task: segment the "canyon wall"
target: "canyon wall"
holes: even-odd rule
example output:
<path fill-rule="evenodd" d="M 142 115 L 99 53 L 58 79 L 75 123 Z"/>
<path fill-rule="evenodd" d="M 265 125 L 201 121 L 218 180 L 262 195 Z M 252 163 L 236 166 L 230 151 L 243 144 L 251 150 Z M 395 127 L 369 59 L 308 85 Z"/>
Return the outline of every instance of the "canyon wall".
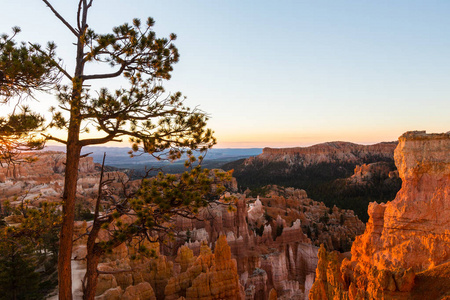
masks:
<path fill-rule="evenodd" d="M 12 164 L 0 163 L 0 183 L 3 183 L 7 181 L 16 181 L 21 179 L 25 179 L 28 181 L 40 181 L 44 182 L 55 178 L 59 178 L 59 175 L 63 174 L 65 170 L 65 163 L 66 155 L 64 152 L 50 151 L 45 151 L 41 152 L 23 153 L 17 158 L 24 158 L 25 162 L 18 164 Z M 79 172 L 82 174 L 93 173 L 95 170 L 95 165 L 93 161 L 93 157 L 82 157 L 80 160 Z"/>
<path fill-rule="evenodd" d="M 358 163 L 372 157 L 378 157 L 380 160 L 392 158 L 394 149 L 398 143 L 392 142 L 387 142 L 370 145 L 362 145 L 346 142 L 329 142 L 306 147 L 284 148 L 264 148 L 263 153 L 256 157 L 255 159 L 263 161 L 283 161 L 292 164 L 299 164 L 303 166 L 308 166 L 321 163 L 348 162 Z M 245 164 L 250 164 L 253 158 L 249 158 Z"/>
<path fill-rule="evenodd" d="M 309 295 L 310 299 L 438 299 L 446 296 L 450 297 L 450 235 L 450 133 L 436 134 L 427 134 L 423 132 L 408 132 L 399 137 L 399 143 L 395 151 L 395 161 L 403 184 L 395 199 L 391 202 L 379 204 L 371 203 L 368 210 L 370 218 L 364 234 L 356 238 L 351 251 L 351 261 L 335 253 L 328 254 L 323 248 L 319 252 L 319 261 L 316 273 L 316 280 Z"/>
<path fill-rule="evenodd" d="M 187 242 L 183 245 L 192 250 L 195 255 L 199 255 L 201 251 L 201 245 L 205 242 L 213 247 L 221 235 L 225 235 L 233 258 L 236 259 L 237 272 L 240 278 L 240 282 L 245 292 L 245 299 L 267 299 L 272 288 L 276 290 L 280 299 L 304 299 L 304 285 L 307 275 L 314 273 L 317 262 L 316 256 L 317 248 L 312 245 L 308 237 L 303 233 L 300 219 L 291 225 L 287 223 L 280 217 L 270 224 L 263 221 L 260 235 L 256 234 L 249 225 L 249 220 L 262 219 L 264 211 L 259 207 L 248 207 L 248 200 L 242 196 L 235 201 L 235 210 L 230 212 L 226 205 L 214 205 L 203 210 L 200 214 L 198 220 L 192 220 L 178 217 L 176 225 L 181 236 L 185 235 Z M 178 249 L 184 241 L 180 240 L 178 245 L 172 245 L 163 251 L 168 255 L 174 256 L 170 249 Z M 276 232 L 281 226 L 283 229 Z"/>

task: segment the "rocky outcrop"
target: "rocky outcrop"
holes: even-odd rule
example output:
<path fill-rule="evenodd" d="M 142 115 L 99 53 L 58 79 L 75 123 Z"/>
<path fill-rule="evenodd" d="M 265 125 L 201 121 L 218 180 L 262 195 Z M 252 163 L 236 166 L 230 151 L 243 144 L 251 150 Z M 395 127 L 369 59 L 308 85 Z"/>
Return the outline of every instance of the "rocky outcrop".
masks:
<path fill-rule="evenodd" d="M 123 300 L 156 300 L 152 286 L 147 282 L 142 282 L 134 286 L 129 286 L 125 291 L 121 298 Z"/>
<path fill-rule="evenodd" d="M 239 282 L 239 277 L 237 273 L 237 267 L 236 260 L 231 258 L 231 252 L 226 240 L 225 236 L 221 236 L 217 241 L 214 254 L 206 244 L 202 244 L 200 254 L 193 264 L 177 276 L 170 279 L 165 289 L 166 300 L 177 299 L 185 295 L 185 300 L 192 299 L 244 299 L 241 286 Z"/>
<path fill-rule="evenodd" d="M 354 171 L 354 175 L 353 175 L 346 180 L 350 184 L 360 185 L 369 184 L 375 180 L 390 180 L 398 178 L 398 171 L 393 168 L 390 163 L 386 162 L 377 162 L 375 163 L 365 164 L 356 166 Z"/>
<path fill-rule="evenodd" d="M 408 132 L 399 137 L 399 144 L 395 151 L 395 161 L 403 184 L 395 199 L 385 204 L 372 203 L 369 207 L 369 220 L 364 234 L 356 238 L 351 251 L 351 259 L 344 259 L 341 263 L 336 254 L 327 254 L 323 248 L 319 253 L 319 262 L 316 273 L 316 280 L 310 293 L 310 299 L 423 299 L 423 284 L 430 284 L 428 277 L 430 272 L 437 274 L 434 280 L 436 285 L 449 287 L 450 279 L 443 274 L 448 274 L 450 267 L 450 133 L 440 134 L 427 134 L 423 132 Z M 428 299 L 441 299 L 444 295 L 450 296 L 450 289 L 435 291 L 433 298 L 424 297 Z"/>
<path fill-rule="evenodd" d="M 395 159 L 403 184 L 394 201 L 383 204 L 372 203 L 369 209 L 370 219 L 365 234 L 357 238 L 352 249 L 352 255 L 357 261 L 376 266 L 380 269 L 393 268 L 412 268 L 417 272 L 440 264 L 450 259 L 450 134 L 434 134 L 428 135 L 423 132 L 409 132 L 399 137 L 399 144 L 395 152 Z"/>

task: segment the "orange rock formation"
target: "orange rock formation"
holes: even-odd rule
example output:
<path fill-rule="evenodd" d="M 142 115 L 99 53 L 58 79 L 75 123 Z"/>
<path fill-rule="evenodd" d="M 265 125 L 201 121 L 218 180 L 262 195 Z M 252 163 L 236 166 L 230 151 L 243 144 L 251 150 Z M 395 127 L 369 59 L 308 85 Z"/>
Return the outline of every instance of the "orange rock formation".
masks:
<path fill-rule="evenodd" d="M 199 256 L 186 271 L 181 273 L 177 276 L 170 279 L 165 290 L 166 300 L 177 299 L 185 294 L 185 299 L 202 299 L 206 300 L 219 299 L 243 299 L 243 289 L 239 283 L 239 277 L 237 273 L 237 267 L 236 260 L 231 258 L 231 252 L 226 240 L 225 236 L 220 236 L 217 241 L 214 253 L 212 253 L 210 248 L 203 242 Z M 185 247 L 179 252 L 180 256 L 181 265 L 187 266 L 191 263 L 189 249 Z"/>
<path fill-rule="evenodd" d="M 364 234 L 358 237 L 353 244 L 351 260 L 339 258 L 337 254 L 327 254 L 323 247 L 319 252 L 319 262 L 316 273 L 316 280 L 309 295 L 309 299 L 440 299 L 445 296 L 450 296 L 450 280 L 448 276 L 450 265 L 450 133 L 440 134 L 427 134 L 423 132 L 408 132 L 399 137 L 399 143 L 395 151 L 395 161 L 403 184 L 395 199 L 385 204 L 371 203 L 368 210 L 370 218 Z M 427 295 L 424 291 L 424 285 L 433 286 L 430 273 L 435 275 L 434 284 L 438 289 L 431 289 Z"/>

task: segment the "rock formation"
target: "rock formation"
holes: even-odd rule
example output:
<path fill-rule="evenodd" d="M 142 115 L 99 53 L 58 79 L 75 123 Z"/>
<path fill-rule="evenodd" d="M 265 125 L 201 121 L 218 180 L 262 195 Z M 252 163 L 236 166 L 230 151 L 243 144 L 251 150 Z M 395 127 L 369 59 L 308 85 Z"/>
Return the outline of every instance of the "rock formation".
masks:
<path fill-rule="evenodd" d="M 310 299 L 438 299 L 450 295 L 450 221 L 450 133 L 440 134 L 427 134 L 423 132 L 408 132 L 399 137 L 399 143 L 395 151 L 395 161 L 403 184 L 395 199 L 385 204 L 371 203 L 368 210 L 370 218 L 364 234 L 356 238 L 351 251 L 351 260 L 339 258 L 337 254 L 327 254 L 323 247 L 319 252 L 319 262 L 316 273 L 316 280 L 310 292 Z M 427 295 L 424 286 L 432 287 L 434 285 L 440 288 L 432 288 Z M 434 279 L 430 279 L 430 274 L 434 274 Z"/>
<path fill-rule="evenodd" d="M 248 212 L 248 222 L 251 228 L 257 229 L 264 223 L 266 218 L 273 219 L 282 218 L 286 224 L 293 224 L 296 220 L 300 220 L 302 230 L 311 240 L 314 245 L 318 246 L 323 243 L 330 250 L 349 251 L 354 238 L 358 235 L 363 233 L 365 226 L 351 210 L 340 209 L 335 206 L 332 208 L 327 207 L 321 202 L 315 201 L 309 198 L 304 190 L 289 188 L 285 188 L 272 185 L 264 187 L 265 193 L 265 197 L 258 197 L 254 203 L 250 204 L 250 208 Z M 278 226 L 287 226 L 277 221 L 280 224 L 274 224 L 274 230 Z"/>
<path fill-rule="evenodd" d="M 283 231 L 276 237 L 272 235 L 274 224 L 264 226 L 260 236 L 250 229 L 247 220 L 247 207 L 246 202 L 243 198 L 236 201 L 236 211 L 230 212 L 223 206 L 215 206 L 202 212 L 200 218 L 205 218 L 201 221 L 179 219 L 178 226 L 190 234 L 190 239 L 185 245 L 191 249 L 196 256 L 201 250 L 202 240 L 206 240 L 210 244 L 216 243 L 218 234 L 226 234 L 226 239 L 230 247 L 232 256 L 237 262 L 237 271 L 240 276 L 240 282 L 245 289 L 246 299 L 267 299 L 269 290 L 273 288 L 286 297 L 302 293 L 303 289 L 303 283 L 307 274 L 313 273 L 317 262 L 316 257 L 317 249 L 311 245 L 309 240 L 303 232 L 298 221 L 291 226 L 285 226 Z M 279 221 L 285 225 L 280 217 Z"/>
<path fill-rule="evenodd" d="M 390 180 L 398 178 L 398 171 L 392 168 L 391 164 L 387 162 L 374 162 L 376 163 L 365 164 L 356 166 L 354 171 L 354 175 L 353 175 L 347 179 L 347 183 L 351 184 L 360 185 L 370 184 L 373 180 Z"/>
<path fill-rule="evenodd" d="M 23 153 L 18 157 L 25 161 L 19 164 L 0 164 L 0 194 L 3 196 L 0 201 L 10 200 L 14 204 L 14 202 L 23 198 L 24 200 L 51 201 L 60 201 L 64 183 L 65 161 L 65 153 L 53 151 L 41 151 L 43 152 Z M 93 158 L 88 156 L 80 158 L 77 192 L 78 203 L 93 201 L 96 197 L 98 190 L 100 169 L 100 165 L 93 162 Z M 123 172 L 105 172 L 105 178 L 113 179 L 109 188 L 119 187 L 118 183 L 121 179 L 126 181 L 127 177 Z"/>
<path fill-rule="evenodd" d="M 214 205 L 201 211 L 197 220 L 191 220 L 183 218 L 177 219 L 176 227 L 185 238 L 180 240 L 178 244 L 162 251 L 165 255 L 174 256 L 170 249 L 178 249 L 182 244 L 192 250 L 193 255 L 200 255 L 202 241 L 206 241 L 210 246 L 215 244 L 220 234 L 224 234 L 231 249 L 232 256 L 237 262 L 237 270 L 240 277 L 240 281 L 245 290 L 245 299 L 268 299 L 271 288 L 275 290 L 279 299 L 303 299 L 307 277 L 311 278 L 314 273 L 317 261 L 317 248 L 312 245 L 311 238 L 313 243 L 319 245 L 320 241 L 326 242 L 330 249 L 338 249 L 343 241 L 351 245 L 353 238 L 364 231 L 364 224 L 350 211 L 335 208 L 331 209 L 320 203 L 308 198 L 305 191 L 296 189 L 271 186 L 266 188 L 266 193 L 265 197 L 246 198 L 242 195 L 236 195 L 235 210 L 230 212 L 225 205 Z M 178 252 L 178 256 L 189 256 L 187 251 Z M 310 238 L 306 235 L 310 230 Z M 186 260 L 178 258 L 181 262 Z"/>
<path fill-rule="evenodd" d="M 238 278 L 239 286 L 238 293 L 242 299 L 268 299 L 270 291 L 274 291 L 279 299 L 304 299 L 305 292 L 309 290 L 317 262 L 317 248 L 313 246 L 306 234 L 308 228 L 317 228 L 318 232 L 327 227 L 320 235 L 311 234 L 315 241 L 324 240 L 333 249 L 334 242 L 339 242 L 339 238 L 345 238 L 350 241 L 365 227 L 352 212 L 326 207 L 321 203 L 309 199 L 303 190 L 271 186 L 266 197 L 254 199 L 235 194 L 234 209 L 230 211 L 228 204 L 215 204 L 202 210 L 196 219 L 178 218 L 175 225 L 180 237 L 167 245 L 157 246 L 153 245 L 157 258 L 134 261 L 129 259 L 133 253 L 126 245 L 122 245 L 109 254 L 99 266 L 103 274 L 99 277 L 98 295 L 103 297 L 109 293 L 123 295 L 128 288 L 147 281 L 151 286 L 157 300 L 182 298 L 191 299 L 212 299 L 225 297 L 220 290 L 213 290 L 211 285 L 228 287 L 225 290 L 234 290 L 229 285 Z M 226 272 L 219 272 L 218 261 L 226 261 Z M 326 222 L 321 220 L 326 212 L 327 218 Z M 116 271 L 130 270 L 128 273 Z M 220 260 L 225 255 L 226 259 Z"/>
<path fill-rule="evenodd" d="M 170 279 L 165 289 L 166 300 L 174 300 L 184 295 L 186 300 L 201 299 L 209 300 L 216 299 L 243 299 L 243 289 L 239 282 L 239 277 L 237 273 L 237 267 L 236 260 L 231 258 L 231 252 L 226 240 L 225 236 L 220 236 L 216 243 L 214 254 L 208 246 L 204 243 L 202 244 L 200 254 L 196 260 L 183 272 L 177 276 Z"/>
<path fill-rule="evenodd" d="M 378 180 L 377 176 L 373 176 L 373 180 L 365 182 L 366 186 L 355 186 L 344 180 L 354 174 L 354 170 L 358 166 L 365 169 L 370 165 L 375 172 L 377 164 L 371 166 L 370 164 L 376 163 L 389 165 L 395 172 L 394 159 L 394 150 L 397 144 L 396 142 L 388 142 L 371 145 L 360 145 L 344 142 L 331 142 L 308 147 L 286 148 L 279 149 L 265 148 L 262 154 L 243 160 L 233 162 L 222 166 L 226 170 L 234 170 L 233 176 L 237 179 L 241 188 L 253 190 L 253 195 L 256 196 L 255 192 L 265 186 L 275 184 L 280 186 L 300 188 L 306 190 L 309 196 L 316 200 L 320 201 L 331 207 L 335 205 L 341 208 L 354 210 L 359 217 L 366 222 L 368 218 L 366 211 L 369 197 L 373 201 L 381 202 L 393 199 L 400 187 L 400 180 Z M 354 181 L 369 179 L 369 177 Z M 390 179 L 388 173 L 385 178 Z"/>

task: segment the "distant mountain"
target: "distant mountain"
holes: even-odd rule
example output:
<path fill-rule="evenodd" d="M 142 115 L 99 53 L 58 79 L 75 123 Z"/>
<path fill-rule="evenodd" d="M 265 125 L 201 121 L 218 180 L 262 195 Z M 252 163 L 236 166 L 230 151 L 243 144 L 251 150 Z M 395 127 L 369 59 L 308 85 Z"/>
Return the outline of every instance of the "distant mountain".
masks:
<path fill-rule="evenodd" d="M 376 178 L 364 186 L 347 186 L 346 181 L 338 180 L 352 176 L 357 166 L 378 162 L 386 162 L 388 166 L 388 171 L 395 171 L 394 152 L 398 142 L 385 142 L 372 145 L 362 145 L 346 142 L 329 142 L 308 147 L 284 148 L 277 149 L 273 148 L 264 148 L 263 153 L 257 156 L 239 160 L 225 164 L 222 168 L 226 170 L 234 169 L 233 175 L 237 180 L 242 190 L 249 188 L 257 191 L 262 187 L 269 184 L 305 189 L 312 199 L 323 202 L 328 206 L 336 205 L 342 208 L 353 209 L 363 220 L 367 219 L 367 205 L 369 201 L 384 201 L 393 199 L 400 186 L 397 181 L 393 184 L 386 185 L 383 180 Z"/>

